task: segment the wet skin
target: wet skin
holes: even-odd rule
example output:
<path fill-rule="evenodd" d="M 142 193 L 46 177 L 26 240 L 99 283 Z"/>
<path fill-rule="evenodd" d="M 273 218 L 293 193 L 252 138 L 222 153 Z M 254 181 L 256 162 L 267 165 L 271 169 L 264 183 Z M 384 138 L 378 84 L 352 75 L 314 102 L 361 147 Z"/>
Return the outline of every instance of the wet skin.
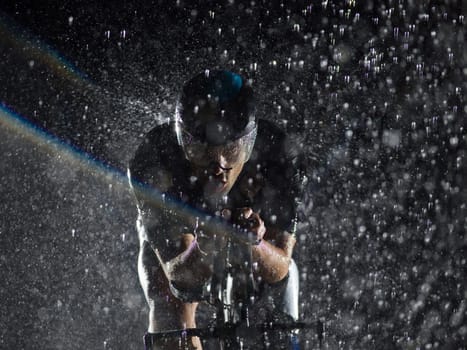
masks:
<path fill-rule="evenodd" d="M 181 233 L 180 249 L 175 257 L 169 261 L 159 262 L 165 266 L 166 271 L 162 271 L 157 263 L 153 264 L 149 262 L 154 256 L 149 247 L 144 247 L 140 250 L 139 273 L 141 282 L 150 306 L 149 332 L 154 332 L 165 329 L 185 327 L 189 328 L 196 327 L 195 315 L 198 302 L 186 303 L 174 297 L 170 291 L 169 280 L 177 281 L 177 285 L 188 289 L 194 286 L 202 285 L 211 276 L 211 267 L 206 256 L 203 240 L 197 240 L 193 233 Z M 294 236 L 284 232 L 277 232 L 272 228 L 267 229 L 261 217 L 250 208 L 238 208 L 234 213 L 227 211 L 222 211 L 222 216 L 227 220 L 237 224 L 255 235 L 260 243 L 251 247 L 254 262 L 257 267 L 255 271 L 256 277 L 269 283 L 276 283 L 286 276 L 295 240 Z M 213 147 L 206 154 L 203 164 L 195 164 L 191 163 L 192 175 L 196 177 L 198 185 L 202 187 L 205 200 L 217 202 L 229 193 L 237 180 L 244 166 L 247 157 L 245 151 L 241 149 L 236 159 L 229 157 L 230 163 L 221 152 L 222 148 Z M 200 339 L 193 337 L 188 340 L 188 349 L 201 349 Z M 152 301 L 165 298 L 166 302 L 163 312 L 173 317 L 163 317 L 159 306 Z M 178 339 L 173 342 L 169 341 L 156 347 L 160 349 L 171 349 L 178 345 Z M 275 239 L 274 245 L 267 240 Z"/>
<path fill-rule="evenodd" d="M 203 188 L 203 194 L 207 200 L 220 198 L 228 194 L 234 185 L 244 166 L 244 161 L 246 157 L 245 152 L 242 151 L 239 156 L 235 161 L 227 162 L 226 157 L 214 147 L 206 165 L 191 164 L 192 168 L 193 174 L 198 180 L 198 184 Z"/>

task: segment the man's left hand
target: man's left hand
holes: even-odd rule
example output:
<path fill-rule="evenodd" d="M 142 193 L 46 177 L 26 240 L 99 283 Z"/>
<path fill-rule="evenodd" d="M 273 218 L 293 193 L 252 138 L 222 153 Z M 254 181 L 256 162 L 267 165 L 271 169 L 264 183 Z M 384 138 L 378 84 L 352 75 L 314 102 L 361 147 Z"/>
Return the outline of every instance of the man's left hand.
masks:
<path fill-rule="evenodd" d="M 230 213 L 232 223 L 239 226 L 239 228 L 244 230 L 250 235 L 252 234 L 257 243 L 262 240 L 266 232 L 266 228 L 263 221 L 258 213 L 254 212 L 251 208 L 247 207 L 242 208 L 234 209 L 233 213 Z"/>

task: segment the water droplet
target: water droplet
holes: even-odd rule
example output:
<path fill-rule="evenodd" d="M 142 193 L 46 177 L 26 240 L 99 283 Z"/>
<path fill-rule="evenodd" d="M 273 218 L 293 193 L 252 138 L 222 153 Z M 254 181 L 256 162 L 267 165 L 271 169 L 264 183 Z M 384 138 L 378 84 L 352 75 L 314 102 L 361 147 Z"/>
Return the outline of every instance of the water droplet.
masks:
<path fill-rule="evenodd" d="M 452 137 L 451 137 L 449 141 L 450 141 L 450 145 L 453 146 L 457 146 L 459 141 L 459 138 L 456 136 Z"/>

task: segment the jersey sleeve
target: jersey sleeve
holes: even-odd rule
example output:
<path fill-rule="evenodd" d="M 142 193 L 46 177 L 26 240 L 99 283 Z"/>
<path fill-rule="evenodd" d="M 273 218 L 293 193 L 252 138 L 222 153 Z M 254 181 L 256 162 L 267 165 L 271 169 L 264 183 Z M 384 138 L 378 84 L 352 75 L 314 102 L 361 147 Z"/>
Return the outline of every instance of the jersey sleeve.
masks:
<path fill-rule="evenodd" d="M 175 153 L 173 142 L 168 136 L 170 129 L 169 125 L 166 124 L 156 127 L 149 131 L 137 149 L 134 156 L 130 161 L 128 171 L 129 179 L 132 185 L 139 183 L 149 186 L 162 191 L 169 185 L 167 182 L 170 178 L 170 169 L 167 167 L 166 158 L 170 157 L 169 153 Z M 167 174 L 165 180 L 163 174 Z"/>
<path fill-rule="evenodd" d="M 264 183 L 260 199 L 260 205 L 263 219 L 267 225 L 272 225 L 283 231 L 295 233 L 298 219 L 298 207 L 301 201 L 306 180 L 304 161 L 304 156 L 301 150 L 293 145 L 296 143 L 292 139 L 276 126 L 270 123 L 263 123 L 263 127 L 264 131 L 258 145 L 261 152 L 260 158 L 265 159 L 262 163 L 263 171 L 265 176 Z"/>
<path fill-rule="evenodd" d="M 180 233 L 189 232 L 190 223 L 180 206 L 179 202 L 172 196 L 174 177 L 174 164 L 183 156 L 180 151 L 172 136 L 170 125 L 163 125 L 155 128 L 150 131 L 137 149 L 133 158 L 130 162 L 128 170 L 128 175 L 131 187 L 135 196 L 138 210 L 138 218 L 137 223 L 140 239 L 146 240 L 153 248 L 157 248 L 164 260 L 168 260 L 179 251 L 179 245 Z"/>

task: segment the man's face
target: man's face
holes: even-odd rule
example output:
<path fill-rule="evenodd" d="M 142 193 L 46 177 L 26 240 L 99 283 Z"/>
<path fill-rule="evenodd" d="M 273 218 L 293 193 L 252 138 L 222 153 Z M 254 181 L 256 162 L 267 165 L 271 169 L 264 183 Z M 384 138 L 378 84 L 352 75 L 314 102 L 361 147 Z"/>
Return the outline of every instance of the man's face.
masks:
<path fill-rule="evenodd" d="M 242 136 L 221 145 L 214 145 L 207 142 L 198 141 L 188 130 L 184 129 L 183 125 L 177 124 L 176 129 L 178 141 L 182 146 L 186 157 L 190 163 L 198 185 L 202 186 L 204 195 L 206 199 L 210 199 L 217 200 L 228 194 L 234 185 L 243 168 L 244 164 L 250 157 L 255 141 L 257 133 L 256 123 L 252 122 L 245 127 L 250 130 Z M 205 132 L 210 140 L 222 141 L 223 133 L 225 130 L 222 123 L 218 122 L 206 123 Z M 198 118 L 215 118 L 209 114 L 200 113 Z"/>
<path fill-rule="evenodd" d="M 203 158 L 203 162 L 196 163 L 191 163 L 195 175 L 198 179 L 199 184 L 203 186 L 204 194 L 206 198 L 220 198 L 228 194 L 232 188 L 242 170 L 247 157 L 245 147 L 240 147 L 234 149 L 223 146 L 212 146 L 207 148 Z"/>

